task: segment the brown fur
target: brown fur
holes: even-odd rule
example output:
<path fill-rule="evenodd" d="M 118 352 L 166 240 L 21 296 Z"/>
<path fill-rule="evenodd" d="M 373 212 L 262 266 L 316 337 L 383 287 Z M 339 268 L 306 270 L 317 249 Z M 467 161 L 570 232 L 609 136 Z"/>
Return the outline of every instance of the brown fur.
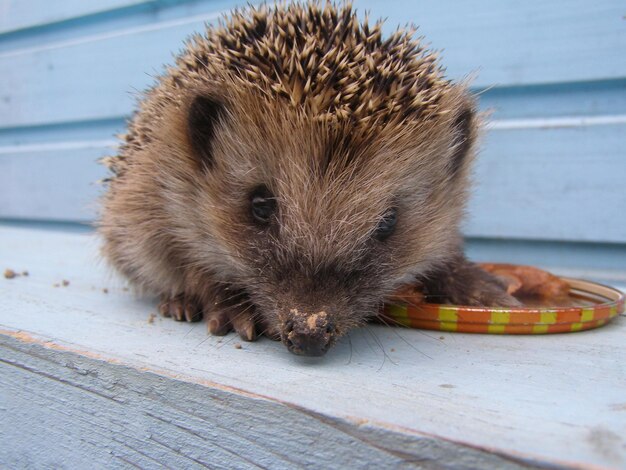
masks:
<path fill-rule="evenodd" d="M 108 160 L 113 173 L 104 202 L 100 225 L 105 257 L 140 289 L 164 296 L 164 312 L 179 319 L 197 319 L 201 310 L 208 319 L 211 332 L 223 333 L 233 326 L 246 340 L 255 338 L 254 321 L 275 335 L 282 333 L 293 309 L 310 314 L 327 311 L 334 339 L 376 313 L 383 299 L 400 284 L 455 271 L 449 266 L 468 265 L 462 257 L 459 225 L 467 196 L 469 173 L 478 126 L 473 99 L 463 86 L 446 81 L 434 57 L 407 32 L 399 31 L 384 41 L 379 22 L 373 28 L 358 22 L 350 6 L 314 3 L 237 11 L 228 22 L 192 39 L 175 63 L 143 98 L 118 156 Z M 249 193 L 261 184 L 267 186 L 277 200 L 276 220 L 266 229 L 251 221 Z M 202 141 L 202 129 L 190 129 L 190 112 L 200 96 L 217 107 L 209 139 Z M 371 235 L 387 208 L 398 207 L 397 229 L 386 241 L 375 241 Z M 492 297 L 506 303 L 499 289 L 487 288 Z M 454 283 L 439 288 L 441 299 L 452 298 L 446 292 Z M 473 290 L 471 276 L 463 280 L 464 289 Z"/>

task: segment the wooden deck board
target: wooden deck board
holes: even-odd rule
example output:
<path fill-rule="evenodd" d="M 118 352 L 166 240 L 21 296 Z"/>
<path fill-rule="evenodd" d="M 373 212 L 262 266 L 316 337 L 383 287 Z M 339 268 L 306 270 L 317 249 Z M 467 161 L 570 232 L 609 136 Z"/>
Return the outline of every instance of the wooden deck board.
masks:
<path fill-rule="evenodd" d="M 520 464 L 622 468 L 626 463 L 626 354 L 623 346 L 626 321 L 622 318 L 601 329 L 582 333 L 537 337 L 463 335 L 371 326 L 354 332 L 321 360 L 293 356 L 280 344 L 265 340 L 234 348 L 239 339 L 231 335 L 221 339 L 207 336 L 204 324 L 189 325 L 158 318 L 147 321 L 156 310 L 153 300 L 138 300 L 98 262 L 97 240 L 90 235 L 0 227 L 0 269 L 29 270 L 29 276 L 0 280 L 1 391 L 2 434 L 16 447 L 2 446 L 1 461 L 24 449 L 23 436 L 49 444 L 47 452 L 33 452 L 28 458 L 53 458 L 51 452 L 78 462 L 88 454 L 103 464 L 150 466 L 153 458 L 170 467 L 193 455 L 197 467 L 209 461 L 222 466 L 234 451 L 242 468 L 252 466 L 251 460 L 258 456 L 260 465 L 316 464 L 309 457 L 320 453 L 319 467 L 331 462 L 356 467 L 383 462 L 394 465 L 453 464 L 466 468 Z M 72 435 L 80 436 L 79 427 L 85 434 L 83 446 L 71 447 Z M 71 427 L 72 432 L 49 431 L 56 421 Z M 64 279 L 70 282 L 66 287 L 52 287 Z M 115 396 L 126 406 L 118 406 Z"/>

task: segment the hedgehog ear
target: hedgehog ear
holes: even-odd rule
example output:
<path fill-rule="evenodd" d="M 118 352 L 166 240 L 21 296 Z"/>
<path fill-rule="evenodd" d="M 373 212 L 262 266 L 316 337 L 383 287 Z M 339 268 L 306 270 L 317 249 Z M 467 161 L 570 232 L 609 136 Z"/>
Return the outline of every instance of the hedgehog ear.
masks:
<path fill-rule="evenodd" d="M 464 107 L 454 121 L 453 128 L 455 133 L 454 146 L 454 152 L 452 156 L 450 165 L 453 177 L 458 175 L 461 171 L 465 164 L 474 139 L 474 129 L 475 111 L 470 107 Z"/>
<path fill-rule="evenodd" d="M 215 130 L 224 112 L 223 104 L 211 97 L 203 96 L 197 96 L 192 102 L 188 112 L 188 134 L 191 146 L 198 161 L 202 169 L 208 169 L 212 167 L 213 163 L 213 157 L 212 146 L 215 135 Z"/>

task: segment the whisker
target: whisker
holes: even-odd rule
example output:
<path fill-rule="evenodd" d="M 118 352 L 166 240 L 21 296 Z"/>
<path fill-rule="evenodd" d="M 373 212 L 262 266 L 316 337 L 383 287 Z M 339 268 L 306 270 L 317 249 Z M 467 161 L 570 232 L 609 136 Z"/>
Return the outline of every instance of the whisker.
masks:
<path fill-rule="evenodd" d="M 384 348 L 383 344 L 377 336 L 371 329 L 366 327 L 366 329 L 380 348 L 383 353 L 383 361 L 377 371 L 379 371 L 383 368 L 386 361 L 388 359 L 392 364 L 397 365 L 389 356 Z"/>
<path fill-rule="evenodd" d="M 350 353 L 348 361 L 346 364 L 347 365 L 351 364 L 351 362 L 353 354 L 353 347 L 351 337 L 349 331 L 346 336 L 348 340 L 350 349 Z"/>
<path fill-rule="evenodd" d="M 201 322 L 199 322 L 195 324 L 187 331 L 183 337 L 184 338 L 188 336 L 197 326 L 201 324 Z"/>
<path fill-rule="evenodd" d="M 417 352 L 428 358 L 432 360 L 433 358 L 419 349 L 405 338 L 398 332 L 396 328 L 394 328 L 385 321 L 385 319 L 381 319 L 386 326 L 391 327 L 391 331 L 400 339 L 406 344 Z M 419 330 L 416 330 L 417 332 L 425 335 L 440 342 L 441 341 Z"/>
<path fill-rule="evenodd" d="M 213 335 L 211 335 L 207 333 L 207 334 L 206 338 L 201 341 L 197 346 L 196 344 L 196 348 L 200 347 L 202 344 L 211 338 L 212 338 Z"/>

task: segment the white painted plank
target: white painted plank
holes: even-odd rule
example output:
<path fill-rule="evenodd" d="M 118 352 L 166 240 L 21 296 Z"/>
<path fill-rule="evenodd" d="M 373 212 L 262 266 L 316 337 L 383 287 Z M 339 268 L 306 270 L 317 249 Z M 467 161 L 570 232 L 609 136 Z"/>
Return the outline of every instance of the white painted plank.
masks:
<path fill-rule="evenodd" d="M 124 133 L 126 129 L 126 121 L 123 119 L 115 119 L 111 120 L 75 122 L 58 125 L 52 125 L 28 127 L 5 129 L 0 129 L 0 153 L 4 152 L 6 155 L 6 147 L 22 146 L 26 146 L 34 144 L 56 144 L 60 142 L 91 141 L 104 141 L 111 140 L 115 136 Z"/>
<path fill-rule="evenodd" d="M 388 16 L 389 30 L 399 23 L 414 21 L 423 26 L 421 31 L 436 48 L 444 48 L 443 61 L 454 78 L 479 70 L 475 83 L 476 87 L 503 86 L 618 79 L 626 77 L 626 64 L 619 53 L 626 48 L 626 33 L 621 19 L 623 12 L 617 0 L 602 0 L 593 4 L 580 0 L 573 2 L 541 2 L 483 1 L 478 8 L 475 3 L 431 2 L 427 6 L 408 0 L 381 4 L 364 0 L 356 5 L 362 9 L 371 8 L 373 16 Z M 118 117 L 129 114 L 134 102 L 128 91 L 142 90 L 152 82 L 150 76 L 160 72 L 163 64 L 171 62 L 171 54 L 180 49 L 184 38 L 193 32 L 202 30 L 204 20 L 211 20 L 220 15 L 215 11 L 200 14 L 94 34 L 24 49 L 6 51 L 0 54 L 0 73 L 5 83 L 0 98 L 0 127 L 5 127 Z M 242 2 L 224 1 L 215 4 L 215 8 L 229 8 Z"/>
<path fill-rule="evenodd" d="M 121 289 L 122 283 L 95 264 L 98 241 L 88 236 L 4 228 L 0 232 L 1 257 L 3 264 L 16 270 L 29 269 L 30 276 L 0 281 L 0 327 L 9 331 L 27 333 L 58 344 L 119 361 L 123 364 L 215 388 L 228 386 L 318 415 L 411 434 L 427 435 L 519 459 L 529 459 L 536 463 L 586 467 L 594 465 L 617 469 L 626 466 L 626 427 L 624 390 L 626 386 L 626 357 L 622 343 L 626 325 L 624 317 L 601 329 L 574 334 L 523 337 L 427 333 L 374 326 L 352 332 L 351 342 L 343 341 L 320 360 L 292 356 L 281 344 L 264 340 L 235 349 L 232 334 L 223 341 L 206 336 L 204 324 L 191 325 L 158 319 L 151 325 L 146 319 L 156 309 L 152 301 L 139 301 Z M 67 287 L 52 288 L 52 284 L 65 278 L 71 282 Z M 370 335 L 376 335 L 384 353 Z"/>
<path fill-rule="evenodd" d="M 21 333 L 14 337 L 0 334 L 0 397 L 6 406 L 0 424 L 4 445 L 0 447 L 0 462 L 12 468 L 126 468 L 130 465 L 142 468 L 280 469 L 307 468 L 317 469 L 422 468 L 423 463 L 445 463 L 443 468 L 466 470 L 481 468 L 528 469 L 528 460 L 522 463 L 481 450 L 424 435 L 321 415 L 271 399 L 205 382 L 201 384 L 173 379 L 169 373 L 158 375 L 96 359 L 82 352 L 68 352 L 58 345 L 33 343 Z"/>
<path fill-rule="evenodd" d="M 28 28 L 38 27 L 89 15 L 110 11 L 119 8 L 154 2 L 150 0 L 69 0 L 58 1 L 42 0 L 0 0 L 0 35 Z"/>
<path fill-rule="evenodd" d="M 163 64 L 171 62 L 172 54 L 182 47 L 184 39 L 193 32 L 202 30 L 206 21 L 213 21 L 220 17 L 220 12 L 212 12 L 195 17 L 119 31 L 29 50 L 0 54 L 0 74 L 3 78 L 4 84 L 0 99 L 0 127 L 12 127 L 73 121 L 117 118 L 129 114 L 134 106 L 137 93 L 144 90 L 163 69 Z"/>
<path fill-rule="evenodd" d="M 370 8 L 373 16 L 388 17 L 390 31 L 394 24 L 416 23 L 420 32 L 435 48 L 443 50 L 444 61 L 452 77 L 462 77 L 474 72 L 478 74 L 476 86 L 512 86 L 619 78 L 626 76 L 626 61 L 620 59 L 620 50 L 626 49 L 626 30 L 623 23 L 624 8 L 620 0 L 603 0 L 591 2 L 583 0 L 530 1 L 520 2 L 513 0 L 482 0 L 478 2 L 461 2 L 450 0 L 431 2 L 408 0 L 399 0 L 383 3 L 376 0 L 360 0 L 355 3 L 360 8 Z"/>
<path fill-rule="evenodd" d="M 58 44 L 79 41 L 87 37 L 91 38 L 119 31 L 143 29 L 152 25 L 184 20 L 188 18 L 212 13 L 216 11 L 227 10 L 242 3 L 237 0 L 129 0 L 128 4 L 112 4 L 111 8 L 80 16 L 80 8 L 75 11 L 79 16 L 63 21 L 31 27 L 11 33 L 0 35 L 0 55 L 17 50 L 37 49 L 45 45 Z M 97 5 L 89 5 L 97 9 Z M 68 11 L 69 16 L 73 13 Z"/>
<path fill-rule="evenodd" d="M 485 91 L 477 90 L 480 106 L 482 110 L 490 112 L 490 119 L 497 120 L 569 117 L 582 117 L 623 116 L 626 112 L 626 80 L 613 80 L 570 84 L 566 83 L 544 86 L 504 87 L 491 88 Z"/>
<path fill-rule="evenodd" d="M 112 153 L 111 149 L 93 142 L 85 142 L 83 146 L 60 148 L 54 148 L 49 144 L 45 145 L 44 149 L 26 148 L 23 152 L 4 154 L 0 152 L 0 217 L 8 218 L 86 221 L 93 220 L 97 209 L 97 198 L 103 189 L 99 181 L 108 174 L 105 168 L 97 163 L 97 159 Z"/>
<path fill-rule="evenodd" d="M 626 203 L 626 192 L 623 187 L 626 170 L 626 156 L 624 149 L 625 124 L 609 125 L 500 130 L 491 131 L 486 138 L 484 150 L 477 162 L 476 175 L 477 188 L 471 200 L 466 235 L 472 236 L 504 238 L 614 242 L 626 242 L 626 225 L 623 214 Z"/>

